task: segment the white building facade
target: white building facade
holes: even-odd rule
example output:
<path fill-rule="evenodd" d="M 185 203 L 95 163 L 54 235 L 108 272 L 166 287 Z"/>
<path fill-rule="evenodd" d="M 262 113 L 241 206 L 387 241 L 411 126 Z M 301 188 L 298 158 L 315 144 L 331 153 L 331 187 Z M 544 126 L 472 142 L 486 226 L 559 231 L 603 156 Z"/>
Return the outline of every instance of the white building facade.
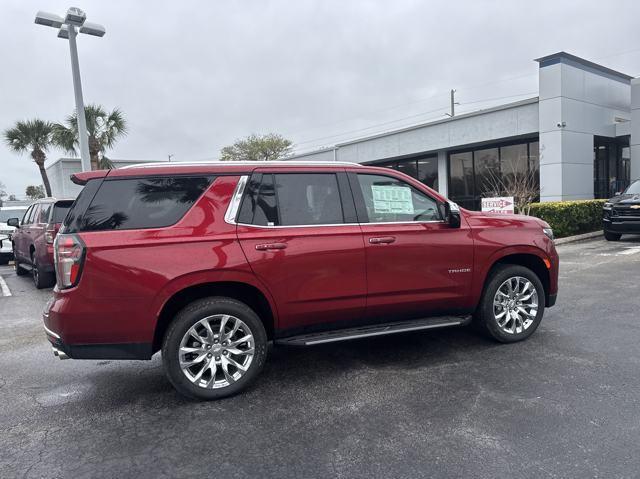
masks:
<path fill-rule="evenodd" d="M 75 184 L 70 179 L 71 175 L 82 171 L 80 158 L 59 158 L 46 165 L 45 167 L 52 191 L 52 196 L 56 198 L 75 198 L 79 194 L 83 187 Z M 140 161 L 128 160 L 110 160 L 115 168 L 141 163 Z"/>
<path fill-rule="evenodd" d="M 541 202 L 599 198 L 608 198 L 628 185 L 630 181 L 640 177 L 640 80 L 564 52 L 536 59 L 539 64 L 539 96 L 525 100 L 341 143 L 330 148 L 294 156 L 295 160 L 324 161 L 344 161 L 385 166 L 400 170 L 422 181 L 467 208 L 479 209 L 480 199 L 487 194 L 492 179 L 508 170 L 531 173 L 538 183 Z"/>

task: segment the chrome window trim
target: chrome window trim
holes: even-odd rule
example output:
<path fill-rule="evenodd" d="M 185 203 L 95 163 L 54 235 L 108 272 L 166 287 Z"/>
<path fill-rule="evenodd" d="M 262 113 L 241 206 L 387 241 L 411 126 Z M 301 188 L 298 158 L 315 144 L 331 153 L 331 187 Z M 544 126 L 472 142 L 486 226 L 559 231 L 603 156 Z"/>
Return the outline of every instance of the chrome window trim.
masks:
<path fill-rule="evenodd" d="M 256 225 L 237 222 L 237 217 L 244 192 L 249 176 L 244 174 L 240 178 L 235 188 L 230 202 L 224 217 L 226 223 L 230 224 L 262 229 L 304 228 L 323 227 L 353 226 L 374 225 L 412 225 L 419 224 L 448 223 L 444 220 L 412 221 L 378 222 L 356 223 L 320 224 L 298 225 Z"/>
<path fill-rule="evenodd" d="M 226 211 L 224 218 L 226 223 L 235 225 L 241 201 L 245 188 L 248 179 L 248 175 L 242 175 L 235 187 L 232 198 Z"/>
<path fill-rule="evenodd" d="M 448 222 L 441 220 L 430 220 L 428 221 L 398 222 L 385 222 L 363 223 L 350 223 L 328 224 L 293 225 L 257 225 L 242 223 L 234 223 L 237 225 L 255 228 L 268 229 L 299 228 L 322 227 L 358 226 L 375 225 L 412 225 L 421 224 L 444 223 Z"/>

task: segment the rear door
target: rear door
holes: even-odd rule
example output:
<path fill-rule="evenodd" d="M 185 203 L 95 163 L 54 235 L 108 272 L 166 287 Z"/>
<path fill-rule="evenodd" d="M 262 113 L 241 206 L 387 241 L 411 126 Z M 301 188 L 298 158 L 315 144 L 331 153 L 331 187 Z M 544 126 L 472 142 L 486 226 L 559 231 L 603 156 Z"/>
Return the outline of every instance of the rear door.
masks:
<path fill-rule="evenodd" d="M 453 228 L 442 218 L 438 200 L 428 194 L 428 190 L 420 188 L 391 173 L 388 175 L 377 173 L 350 173 L 349 177 L 355 197 L 364 237 L 367 268 L 367 315 L 372 318 L 400 319 L 414 317 L 423 317 L 453 312 L 466 309 L 472 277 L 473 253 L 473 243 L 469 227 L 463 222 L 460 228 Z"/>
<path fill-rule="evenodd" d="M 311 172 L 307 169 L 300 171 L 258 169 L 249 179 L 237 219 L 237 234 L 244 253 L 254 273 L 268 289 L 276 301 L 279 318 L 278 328 L 292 334 L 305 330 L 344 326 L 348 320 L 358 321 L 363 317 L 366 293 L 365 259 L 362 234 L 356 219 L 354 204 L 345 172 L 328 169 Z"/>
<path fill-rule="evenodd" d="M 30 261 L 29 248 L 31 244 L 31 227 L 36 210 L 38 210 L 39 205 L 35 204 L 30 206 L 23 218 L 15 244 L 17 253 L 21 259 Z"/>

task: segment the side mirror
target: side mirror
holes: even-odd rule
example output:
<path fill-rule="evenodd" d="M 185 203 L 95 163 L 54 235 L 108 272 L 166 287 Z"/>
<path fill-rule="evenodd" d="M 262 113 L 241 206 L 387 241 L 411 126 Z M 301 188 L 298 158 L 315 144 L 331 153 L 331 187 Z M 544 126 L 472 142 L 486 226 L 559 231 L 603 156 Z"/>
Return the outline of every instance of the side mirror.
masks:
<path fill-rule="evenodd" d="M 614 196 L 620 196 L 622 193 L 623 192 L 615 192 Z"/>
<path fill-rule="evenodd" d="M 457 204 L 452 202 L 446 202 L 444 205 L 445 219 L 452 228 L 459 228 L 461 224 L 460 212 L 459 208 Z"/>
<path fill-rule="evenodd" d="M 19 228 L 20 226 L 20 222 L 19 218 L 11 218 L 7 220 L 7 225 L 13 227 Z"/>

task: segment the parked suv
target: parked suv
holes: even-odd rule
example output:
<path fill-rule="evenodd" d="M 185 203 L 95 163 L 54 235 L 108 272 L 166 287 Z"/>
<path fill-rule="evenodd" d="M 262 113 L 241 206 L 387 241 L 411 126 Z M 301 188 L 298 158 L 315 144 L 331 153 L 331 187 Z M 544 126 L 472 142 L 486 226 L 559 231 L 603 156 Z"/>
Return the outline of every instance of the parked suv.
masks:
<path fill-rule="evenodd" d="M 558 285 L 558 258 L 549 226 L 539 219 L 514 215 L 504 216 L 463 210 L 423 184 L 397 171 L 345 163 L 254 163 L 158 164 L 76 174 L 73 181 L 85 186 L 70 211 L 55 242 L 57 285 L 44 313 L 45 330 L 57 356 L 81 359 L 148 359 L 160 349 L 167 377 L 179 392 L 195 398 L 213 399 L 239 392 L 255 379 L 265 363 L 268 343 L 305 346 L 365 337 L 465 325 L 473 321 L 496 341 L 507 343 L 527 339 L 539 325 L 545 308 L 555 304 Z"/>
<path fill-rule="evenodd" d="M 16 228 L 12 235 L 13 250 L 15 270 L 17 275 L 25 275 L 31 272 L 35 286 L 39 289 L 53 286 L 55 279 L 53 248 L 54 240 L 63 220 L 74 201 L 50 198 L 44 198 L 33 203 L 26 211 L 21 220 L 15 217 L 8 220 L 8 225 Z"/>
<path fill-rule="evenodd" d="M 640 234 L 640 179 L 633 182 L 622 192 L 617 194 L 606 202 L 603 207 L 603 227 L 605 239 L 609 241 L 617 241 L 621 239 L 622 234 Z"/>

